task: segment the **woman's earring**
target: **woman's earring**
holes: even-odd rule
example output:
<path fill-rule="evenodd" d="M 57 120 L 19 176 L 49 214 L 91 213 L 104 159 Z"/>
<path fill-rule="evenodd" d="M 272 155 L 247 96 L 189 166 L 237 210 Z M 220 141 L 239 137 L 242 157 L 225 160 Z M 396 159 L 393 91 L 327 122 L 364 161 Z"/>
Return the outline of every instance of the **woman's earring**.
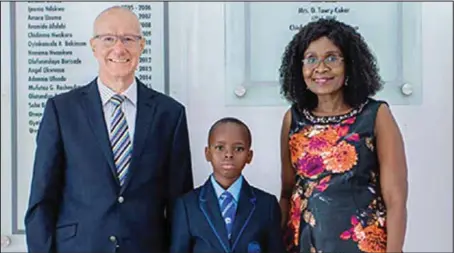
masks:
<path fill-rule="evenodd" d="M 344 85 L 347 86 L 348 86 L 348 76 L 347 76 L 344 82 Z"/>

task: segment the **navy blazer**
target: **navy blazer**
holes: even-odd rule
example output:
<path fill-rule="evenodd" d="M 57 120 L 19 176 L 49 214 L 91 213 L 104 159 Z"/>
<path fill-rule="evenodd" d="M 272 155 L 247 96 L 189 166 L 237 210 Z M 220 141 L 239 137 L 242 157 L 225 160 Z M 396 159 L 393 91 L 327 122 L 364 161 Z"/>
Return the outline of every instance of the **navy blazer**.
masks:
<path fill-rule="evenodd" d="M 132 157 L 127 178 L 121 188 L 117 178 L 100 96 L 95 78 L 90 84 L 56 96 L 48 100 L 37 135 L 37 144 L 28 209 L 25 218 L 26 236 L 29 252 L 76 252 L 80 253 L 89 252 L 159 252 L 168 251 L 170 240 L 170 219 L 175 199 L 184 193 L 193 189 L 193 183 L 188 132 L 184 106 L 168 96 L 148 88 L 137 79 L 138 95 L 136 121 Z"/>
<path fill-rule="evenodd" d="M 225 225 L 214 189 L 209 178 L 204 185 L 186 194 L 177 200 L 175 207 L 172 223 L 172 230 L 171 253 L 180 253 L 205 252 L 209 253 L 222 252 L 269 252 L 274 253 L 285 252 L 280 226 L 281 216 L 279 205 L 275 196 L 249 185 L 247 181 L 244 179 L 240 193 L 236 216 L 234 221 L 231 239 L 229 242 Z"/>

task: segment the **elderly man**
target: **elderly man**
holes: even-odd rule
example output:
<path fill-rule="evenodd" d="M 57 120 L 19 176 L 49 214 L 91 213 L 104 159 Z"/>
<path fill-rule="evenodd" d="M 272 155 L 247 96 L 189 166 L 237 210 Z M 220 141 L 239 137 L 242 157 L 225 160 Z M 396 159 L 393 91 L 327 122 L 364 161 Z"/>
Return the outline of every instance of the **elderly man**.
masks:
<path fill-rule="evenodd" d="M 29 204 L 25 219 L 27 244 L 30 252 L 164 252 L 168 250 L 171 211 L 175 198 L 193 188 L 188 130 L 184 107 L 173 99 L 147 87 L 134 76 L 145 43 L 137 16 L 129 10 L 119 7 L 112 7 L 99 14 L 94 23 L 94 35 L 90 42 L 93 53 L 99 64 L 99 76 L 87 85 L 48 100 L 37 136 L 37 144 Z"/>

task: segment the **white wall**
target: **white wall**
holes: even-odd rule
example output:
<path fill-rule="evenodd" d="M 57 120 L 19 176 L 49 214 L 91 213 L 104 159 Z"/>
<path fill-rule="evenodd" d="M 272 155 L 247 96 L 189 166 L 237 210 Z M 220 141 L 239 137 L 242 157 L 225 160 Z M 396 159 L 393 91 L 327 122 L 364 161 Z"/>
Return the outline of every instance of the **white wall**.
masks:
<path fill-rule="evenodd" d="M 452 116 L 453 69 L 452 58 L 452 3 L 423 3 L 423 85 L 424 93 L 422 106 L 391 106 L 402 130 L 405 140 L 409 172 L 410 189 L 408 207 L 409 211 L 408 230 L 405 248 L 405 252 L 452 252 Z M 206 143 L 206 134 L 212 122 L 223 116 L 235 116 L 244 120 L 252 130 L 255 155 L 252 165 L 246 168 L 244 174 L 252 184 L 278 195 L 280 190 L 279 133 L 282 116 L 287 107 L 224 107 L 224 42 L 223 3 L 170 3 L 170 23 L 171 95 L 187 105 L 195 179 L 197 185 L 202 184 L 211 171 L 203 156 L 203 150 Z M 12 252 L 25 251 L 24 237 L 20 235 L 11 236 L 11 133 L 10 81 L 9 30 L 8 3 L 1 2 L 2 41 L 1 46 L 1 190 L 1 234 L 10 236 L 12 240 L 10 247 L 2 248 L 2 252 Z"/>
<path fill-rule="evenodd" d="M 7 235 L 10 236 L 13 242 L 19 242 L 16 244 L 12 244 L 6 249 L 18 252 L 23 250 L 23 240 L 22 236 L 11 236 L 12 226 L 12 185 L 11 180 L 12 176 L 11 163 L 11 103 L 10 86 L 11 76 L 10 51 L 11 45 L 10 41 L 9 3 L 5 2 L 1 2 L 1 69 L 1 118 L 2 116 L 1 125 L 1 224 L 2 246 L 4 240 L 3 235 Z M 2 248 L 2 252 L 5 250 Z"/>

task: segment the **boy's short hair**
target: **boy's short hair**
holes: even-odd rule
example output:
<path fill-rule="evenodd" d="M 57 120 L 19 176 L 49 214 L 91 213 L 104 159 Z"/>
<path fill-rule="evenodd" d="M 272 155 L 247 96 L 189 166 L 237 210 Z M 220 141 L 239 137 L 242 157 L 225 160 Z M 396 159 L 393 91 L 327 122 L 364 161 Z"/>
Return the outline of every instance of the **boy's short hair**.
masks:
<path fill-rule="evenodd" d="M 218 120 L 213 124 L 209 130 L 208 135 L 208 144 L 210 143 L 210 139 L 214 131 L 219 125 L 227 123 L 233 123 L 238 125 L 242 127 L 246 130 L 247 134 L 248 144 L 250 147 L 252 143 L 252 137 L 251 132 L 248 126 L 242 121 L 234 117 L 225 117 Z"/>

